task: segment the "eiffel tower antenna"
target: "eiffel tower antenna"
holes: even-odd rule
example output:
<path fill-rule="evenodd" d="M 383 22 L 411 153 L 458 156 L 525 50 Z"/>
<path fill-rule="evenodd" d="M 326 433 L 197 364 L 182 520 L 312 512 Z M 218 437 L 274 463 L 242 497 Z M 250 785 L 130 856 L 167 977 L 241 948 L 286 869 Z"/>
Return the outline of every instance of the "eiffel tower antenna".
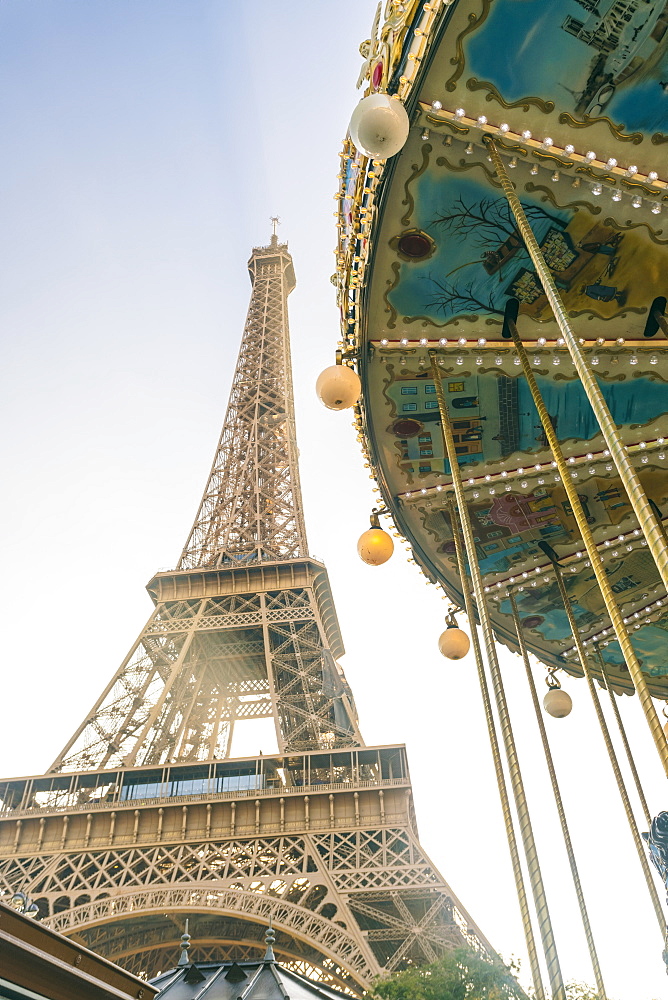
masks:
<path fill-rule="evenodd" d="M 252 294 L 223 429 L 199 509 L 175 571 L 157 573 L 147 586 L 156 608 L 120 668 L 45 775 L 0 781 L 0 892 L 24 891 L 34 898 L 46 922 L 134 972 L 152 975 L 174 963 L 180 939 L 184 956 L 192 933 L 201 962 L 221 955 L 236 963 L 274 953 L 280 962 L 360 995 L 381 971 L 435 959 L 443 950 L 464 944 L 494 954 L 418 843 L 404 746 L 366 747 L 361 737 L 353 698 L 337 660 L 344 651 L 325 566 L 308 555 L 297 460 L 286 300 L 295 283 L 292 259 L 273 222 L 270 245 L 253 249 L 249 263 Z M 273 718 L 279 752 L 248 759 L 231 759 L 235 725 Z"/>

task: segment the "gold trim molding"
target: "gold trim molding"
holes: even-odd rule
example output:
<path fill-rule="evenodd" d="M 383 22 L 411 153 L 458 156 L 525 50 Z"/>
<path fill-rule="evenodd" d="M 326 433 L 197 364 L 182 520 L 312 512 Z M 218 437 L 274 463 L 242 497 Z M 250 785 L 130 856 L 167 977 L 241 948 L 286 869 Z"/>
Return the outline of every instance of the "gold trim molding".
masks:
<path fill-rule="evenodd" d="M 450 64 L 456 67 L 453 73 L 445 84 L 445 90 L 451 92 L 456 89 L 457 83 L 464 70 L 465 64 L 463 45 L 464 38 L 480 27 L 488 17 L 491 8 L 492 0 L 482 0 L 482 9 L 479 15 L 471 12 L 468 16 L 468 24 L 460 33 L 455 40 L 456 50 L 455 56 L 450 59 Z"/>
<path fill-rule="evenodd" d="M 583 115 L 581 120 L 566 112 L 559 114 L 559 122 L 568 125 L 573 128 L 578 129 L 588 128 L 599 123 L 604 123 L 609 129 L 612 134 L 621 141 L 630 142 L 636 145 L 640 144 L 644 138 L 643 133 L 637 132 L 629 133 L 625 133 L 623 124 L 617 125 L 608 116 L 602 116 L 592 117 L 588 115 Z"/>
<path fill-rule="evenodd" d="M 488 92 L 484 98 L 488 102 L 495 100 L 506 109 L 521 108 L 524 112 L 528 112 L 531 106 L 538 108 L 541 112 L 548 114 L 555 110 L 555 104 L 551 101 L 547 101 L 535 96 L 524 97 L 513 102 L 507 102 L 503 97 L 495 86 L 491 82 L 481 81 L 474 77 L 467 79 L 466 85 L 467 89 L 473 92 L 480 90 L 485 90 Z"/>
<path fill-rule="evenodd" d="M 595 215 L 600 214 L 602 210 L 600 205 L 595 205 L 583 200 L 577 200 L 563 204 L 559 204 L 552 189 L 542 185 L 537 185 L 530 181 L 525 186 L 525 190 L 530 193 L 537 192 L 541 192 L 544 196 L 543 200 L 549 201 L 555 208 L 563 210 L 570 209 L 577 211 L 581 208 L 586 209 L 590 214 Z"/>
<path fill-rule="evenodd" d="M 425 143 L 422 147 L 422 164 L 413 163 L 412 170 L 404 185 L 404 191 L 405 197 L 401 204 L 407 206 L 407 209 L 400 221 L 402 226 L 408 226 L 415 206 L 415 200 L 409 190 L 409 185 L 419 177 L 427 168 L 429 161 L 429 155 L 433 148 L 430 143 Z"/>

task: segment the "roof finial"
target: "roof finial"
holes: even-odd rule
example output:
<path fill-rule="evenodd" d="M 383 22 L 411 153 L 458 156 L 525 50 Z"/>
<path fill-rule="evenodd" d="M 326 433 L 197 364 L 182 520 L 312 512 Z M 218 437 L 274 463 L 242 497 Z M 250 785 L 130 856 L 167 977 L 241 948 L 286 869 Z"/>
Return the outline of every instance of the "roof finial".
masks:
<path fill-rule="evenodd" d="M 265 936 L 266 948 L 264 959 L 265 962 L 275 962 L 275 956 L 273 950 L 273 944 L 275 940 L 275 934 L 273 928 L 271 915 L 270 915 L 268 928 Z"/>
<path fill-rule="evenodd" d="M 271 217 L 270 220 L 272 224 L 273 230 L 270 244 L 272 247 L 277 245 L 277 228 L 280 223 L 280 219 L 277 215 L 276 217 Z"/>
<path fill-rule="evenodd" d="M 188 920 L 186 917 L 185 924 L 185 929 L 184 933 L 181 937 L 181 945 L 180 943 L 181 952 L 177 967 L 183 967 L 189 965 L 188 949 L 189 949 L 191 937 L 188 932 Z"/>

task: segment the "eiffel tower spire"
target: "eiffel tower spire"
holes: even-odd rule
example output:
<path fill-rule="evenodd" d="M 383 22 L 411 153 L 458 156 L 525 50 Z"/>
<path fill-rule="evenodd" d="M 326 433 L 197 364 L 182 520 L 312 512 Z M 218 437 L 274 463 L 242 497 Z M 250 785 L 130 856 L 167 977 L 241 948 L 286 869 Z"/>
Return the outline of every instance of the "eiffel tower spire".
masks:
<path fill-rule="evenodd" d="M 134 972 L 153 975 L 175 963 L 186 917 L 200 960 L 258 961 L 267 952 L 262 933 L 269 921 L 276 935 L 272 948 L 279 962 L 359 995 L 381 971 L 435 959 L 443 950 L 466 944 L 490 955 L 492 950 L 419 845 L 404 746 L 366 747 L 360 734 L 353 699 L 337 659 L 344 651 L 325 567 L 307 555 L 295 442 L 286 301 L 295 279 L 287 246 L 278 243 L 275 227 L 269 246 L 254 249 L 249 263 L 253 290 L 224 428 L 200 509 L 176 570 L 155 574 L 147 588 L 156 606 L 140 636 L 84 721 L 44 775 L 0 781 L 0 892 L 26 891 L 47 923 Z M 268 717 L 274 720 L 279 753 L 231 760 L 235 724 Z M 100 634 L 108 627 L 109 601 L 100 607 Z"/>
<path fill-rule="evenodd" d="M 287 308 L 287 296 L 295 287 L 294 268 L 286 244 L 278 244 L 275 219 L 269 247 L 255 248 L 248 265 L 253 289 L 223 429 L 198 513 L 178 564 L 179 569 L 240 563 L 265 559 L 288 559 L 308 554 L 297 459 Z"/>

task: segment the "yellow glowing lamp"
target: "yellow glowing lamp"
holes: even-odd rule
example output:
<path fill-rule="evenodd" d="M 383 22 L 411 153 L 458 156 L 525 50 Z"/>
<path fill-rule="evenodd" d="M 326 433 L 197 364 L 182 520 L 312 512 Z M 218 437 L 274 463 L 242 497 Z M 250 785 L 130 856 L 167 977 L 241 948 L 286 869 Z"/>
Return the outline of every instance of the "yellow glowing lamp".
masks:
<path fill-rule="evenodd" d="M 394 544 L 390 535 L 381 528 L 378 516 L 375 510 L 370 517 L 371 527 L 360 536 L 357 546 L 359 556 L 367 565 L 378 566 L 387 562 L 394 552 Z"/>

